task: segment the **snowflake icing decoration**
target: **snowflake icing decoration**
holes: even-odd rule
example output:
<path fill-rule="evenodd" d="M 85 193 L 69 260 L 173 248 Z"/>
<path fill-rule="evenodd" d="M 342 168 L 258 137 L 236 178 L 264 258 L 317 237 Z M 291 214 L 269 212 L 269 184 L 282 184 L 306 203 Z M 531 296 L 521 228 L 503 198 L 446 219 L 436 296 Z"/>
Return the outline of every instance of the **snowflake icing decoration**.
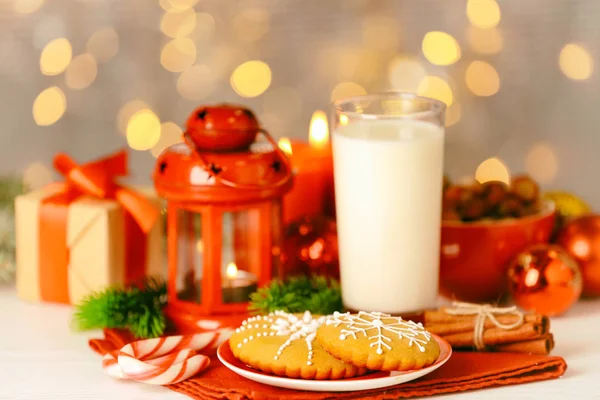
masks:
<path fill-rule="evenodd" d="M 308 356 L 307 365 L 312 365 L 313 349 L 313 343 L 315 339 L 317 329 L 327 321 L 325 316 L 314 318 L 308 310 L 301 317 L 281 311 L 276 311 L 266 316 L 258 316 L 252 317 L 242 323 L 242 326 L 236 330 L 237 334 L 248 329 L 261 327 L 266 331 L 257 333 L 255 337 L 268 336 L 290 336 L 279 348 L 274 358 L 277 361 L 285 349 L 294 341 L 303 339 L 308 349 Z M 238 343 L 238 348 L 254 339 L 253 335 L 243 339 L 242 343 Z M 263 324 L 259 323 L 262 319 Z"/>
<path fill-rule="evenodd" d="M 425 351 L 424 345 L 430 341 L 431 337 L 430 333 L 425 331 L 422 324 L 411 321 L 405 321 L 398 317 L 393 317 L 388 314 L 377 312 L 370 313 L 361 311 L 356 315 L 336 312 L 327 320 L 326 324 L 337 326 L 344 324 L 347 329 L 342 329 L 340 339 L 344 340 L 348 337 L 357 338 L 357 334 L 362 334 L 370 340 L 370 347 L 377 347 L 376 354 L 382 354 L 385 348 L 389 350 L 392 348 L 389 343 L 393 340 L 384 334 L 385 332 L 392 335 L 397 335 L 398 339 L 405 338 L 409 339 L 409 346 L 416 345 L 422 353 Z M 392 319 L 393 323 L 384 322 L 383 319 Z"/>

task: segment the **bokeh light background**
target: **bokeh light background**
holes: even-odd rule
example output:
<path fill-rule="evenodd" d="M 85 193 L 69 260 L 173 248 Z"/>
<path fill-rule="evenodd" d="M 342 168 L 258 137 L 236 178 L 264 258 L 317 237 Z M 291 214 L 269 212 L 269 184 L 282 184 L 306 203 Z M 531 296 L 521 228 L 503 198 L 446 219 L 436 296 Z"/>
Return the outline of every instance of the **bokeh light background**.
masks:
<path fill-rule="evenodd" d="M 528 172 L 546 188 L 560 188 L 578 193 L 596 207 L 600 207 L 600 192 L 594 178 L 600 166 L 600 83 L 596 63 L 600 58 L 600 2 L 591 0 L 248 0 L 3 0 L 0 6 L 0 173 L 20 173 L 35 188 L 54 178 L 50 160 L 57 151 L 67 151 L 81 162 L 125 146 L 131 147 L 131 182 L 149 184 L 154 160 L 164 147 L 178 140 L 187 114 L 200 103 L 231 102 L 243 103 L 255 110 L 263 124 L 276 137 L 307 138 L 311 117 L 333 100 L 347 96 L 393 89 L 418 92 L 448 103 L 446 169 L 454 179 L 509 179 L 511 173 Z"/>

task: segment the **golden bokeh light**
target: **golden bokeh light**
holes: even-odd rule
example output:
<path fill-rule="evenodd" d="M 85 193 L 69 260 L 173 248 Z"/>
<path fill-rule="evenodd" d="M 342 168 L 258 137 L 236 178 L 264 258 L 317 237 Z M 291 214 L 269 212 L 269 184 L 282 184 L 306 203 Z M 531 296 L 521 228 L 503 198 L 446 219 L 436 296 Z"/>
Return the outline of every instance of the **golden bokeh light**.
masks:
<path fill-rule="evenodd" d="M 420 83 L 426 75 L 425 69 L 416 58 L 407 56 L 399 56 L 392 60 L 389 67 L 388 72 L 389 81 L 392 87 L 396 90 L 410 92 L 415 92 L 418 88 Z"/>
<path fill-rule="evenodd" d="M 504 48 L 504 40 L 501 32 L 498 28 L 482 29 L 469 25 L 467 32 L 467 40 L 471 48 L 475 51 L 482 54 L 497 54 Z"/>
<path fill-rule="evenodd" d="M 170 12 L 174 12 L 183 11 L 192 8 L 197 4 L 199 0 L 159 0 L 159 4 L 165 11 Z"/>
<path fill-rule="evenodd" d="M 455 124 L 460 121 L 461 115 L 461 107 L 459 103 L 454 102 L 451 106 L 447 108 L 446 112 L 445 125 L 447 127 L 451 126 Z"/>
<path fill-rule="evenodd" d="M 593 58 L 587 49 L 579 44 L 570 43 L 565 45 L 560 52 L 559 59 L 559 66 L 561 71 L 569 78 L 573 80 L 585 80 L 589 78 L 593 71 Z"/>
<path fill-rule="evenodd" d="M 469 90 L 475 95 L 485 97 L 491 96 L 497 93 L 500 87 L 500 79 L 498 73 L 492 65 L 483 61 L 475 60 L 467 68 L 465 74 L 465 83 Z"/>
<path fill-rule="evenodd" d="M 303 101 L 299 94 L 297 89 L 291 87 L 281 86 L 282 87 L 272 88 L 263 95 L 263 109 L 268 113 L 274 113 L 280 115 L 285 121 L 293 121 L 299 117 L 303 107 Z"/>
<path fill-rule="evenodd" d="M 341 82 L 335 86 L 332 92 L 331 97 L 331 102 L 351 97 L 367 94 L 367 91 L 360 85 L 354 82 Z"/>
<path fill-rule="evenodd" d="M 500 21 L 501 17 L 501 12 L 498 3 L 494 0 L 468 0 L 467 2 L 466 11 L 467 17 L 473 26 L 483 29 L 488 29 L 496 27 Z"/>
<path fill-rule="evenodd" d="M 436 65 L 449 65 L 454 63 L 460 59 L 461 55 L 460 47 L 456 39 L 448 33 L 437 31 L 433 31 L 427 33 L 424 37 L 422 43 L 422 49 L 423 53 L 429 62 Z"/>
<path fill-rule="evenodd" d="M 97 64 L 93 56 L 90 54 L 85 53 L 78 56 L 73 59 L 65 71 L 65 81 L 67 86 L 72 89 L 83 89 L 91 85 L 97 76 Z"/>
<path fill-rule="evenodd" d="M 38 10 L 43 4 L 45 0 L 14 0 L 13 8 L 15 12 L 22 14 L 27 14 L 32 13 Z"/>
<path fill-rule="evenodd" d="M 38 126 L 48 126 L 53 124 L 59 120 L 65 113 L 67 105 L 65 96 L 62 90 L 55 86 L 44 90 L 38 95 L 34 101 L 32 111 L 34 120 Z"/>
<path fill-rule="evenodd" d="M 239 96 L 246 97 L 254 97 L 258 96 L 268 89 L 271 83 L 271 70 L 267 64 L 261 61 L 256 60 L 252 60 L 239 65 L 232 73 L 230 81 L 232 87 Z"/>
<path fill-rule="evenodd" d="M 52 173 L 50 169 L 41 163 L 36 162 L 27 166 L 23 172 L 23 184 L 29 189 L 33 190 L 40 189 L 52 182 Z"/>
<path fill-rule="evenodd" d="M 113 58 L 119 52 L 119 37 L 116 31 L 110 27 L 104 27 L 96 31 L 91 35 L 86 44 L 86 51 L 94 57 L 99 62 L 106 62 Z"/>
<path fill-rule="evenodd" d="M 72 58 L 72 48 L 70 42 L 65 38 L 58 38 L 48 42 L 42 51 L 40 58 L 40 66 L 41 72 L 45 75 L 57 75 L 61 73 L 66 69 Z"/>
<path fill-rule="evenodd" d="M 271 15 L 268 10 L 256 8 L 244 9 L 234 17 L 232 21 L 233 30 L 236 35 L 237 39 L 246 42 L 254 42 L 259 40 L 270 30 L 270 19 Z"/>
<path fill-rule="evenodd" d="M 157 143 L 151 148 L 151 153 L 154 157 L 158 157 L 166 148 L 174 144 L 179 143 L 183 141 L 182 134 L 182 129 L 178 125 L 173 122 L 166 122 L 161 125 L 160 132 L 160 137 Z"/>
<path fill-rule="evenodd" d="M 170 0 L 159 0 L 159 4 L 162 9 L 167 12 L 171 11 L 172 7 Z"/>
<path fill-rule="evenodd" d="M 134 114 L 129 120 L 127 125 L 126 136 L 129 147 L 135 150 L 144 151 L 153 148 L 159 141 L 161 134 L 161 124 L 159 119 L 154 112 L 148 109 L 144 109 Z"/>
<path fill-rule="evenodd" d="M 397 48 L 399 41 L 398 25 L 395 18 L 378 15 L 373 17 L 368 17 L 363 21 L 362 34 L 363 44 L 367 47 L 379 50 L 391 50 Z"/>
<path fill-rule="evenodd" d="M 118 113 L 117 118 L 117 128 L 122 134 L 126 134 L 127 130 L 127 126 L 132 116 L 138 112 L 149 108 L 149 106 L 144 102 L 138 99 L 136 99 L 127 103 L 121 107 Z"/>
<path fill-rule="evenodd" d="M 282 138 L 280 138 L 278 142 L 278 146 L 284 153 L 288 155 L 292 155 L 292 145 L 290 139 L 286 137 Z"/>
<path fill-rule="evenodd" d="M 323 110 L 318 110 L 313 113 L 310 124 L 309 133 L 309 138 L 308 140 L 311 147 L 318 149 L 323 149 L 329 147 L 329 131 L 327 115 Z"/>
<path fill-rule="evenodd" d="M 194 31 L 193 36 L 196 41 L 206 41 L 212 38 L 216 28 L 216 23 L 214 18 L 211 14 L 205 13 L 196 13 L 196 22 Z"/>
<path fill-rule="evenodd" d="M 214 92 L 216 81 L 210 68 L 205 65 L 193 65 L 181 73 L 178 78 L 176 86 L 179 94 L 183 97 L 190 100 L 201 100 L 206 98 Z"/>
<path fill-rule="evenodd" d="M 418 87 L 417 92 L 419 95 L 439 100 L 443 102 L 448 106 L 451 106 L 453 103 L 453 94 L 451 89 L 449 85 L 445 80 L 440 77 L 436 76 L 426 76 L 421 82 Z"/>
<path fill-rule="evenodd" d="M 172 72 L 181 72 L 193 65 L 196 59 L 196 47 L 194 42 L 188 38 L 178 38 L 170 41 L 164 46 L 161 52 L 161 63 L 164 68 Z"/>
<path fill-rule="evenodd" d="M 172 38 L 176 38 L 185 37 L 191 34 L 195 28 L 197 20 L 197 16 L 193 8 L 189 8 L 182 11 L 174 11 L 166 12 L 161 19 L 160 28 L 164 34 Z"/>
<path fill-rule="evenodd" d="M 341 114 L 339 117 L 339 123 L 341 126 L 345 126 L 348 125 L 349 121 L 349 119 L 347 115 L 345 114 Z"/>
<path fill-rule="evenodd" d="M 475 178 L 479 183 L 483 183 L 492 181 L 496 181 L 503 182 L 509 185 L 510 181 L 510 173 L 507 166 L 497 157 L 495 157 L 484 160 L 478 167 L 476 171 Z"/>
<path fill-rule="evenodd" d="M 526 157 L 526 170 L 531 177 L 540 183 L 543 184 L 551 183 L 556 177 L 558 170 L 558 158 L 553 148 L 549 145 L 545 143 L 538 143 L 531 148 Z"/>

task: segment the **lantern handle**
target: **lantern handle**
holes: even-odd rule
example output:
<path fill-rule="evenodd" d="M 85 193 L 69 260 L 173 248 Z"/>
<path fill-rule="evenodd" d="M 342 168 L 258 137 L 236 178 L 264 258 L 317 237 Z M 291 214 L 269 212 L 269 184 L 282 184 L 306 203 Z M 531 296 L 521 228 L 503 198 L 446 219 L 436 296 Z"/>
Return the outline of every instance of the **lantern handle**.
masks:
<path fill-rule="evenodd" d="M 218 182 L 229 187 L 241 189 L 261 189 L 260 185 L 241 184 L 224 178 L 219 174 L 211 170 L 211 164 L 200 151 L 198 151 L 197 147 L 186 131 L 183 135 L 185 141 L 189 148 L 193 150 L 192 154 L 203 164 L 203 168 L 208 172 L 213 174 L 213 178 Z M 290 161 L 288 157 L 279 147 L 273 137 L 269 134 L 267 130 L 261 128 L 257 131 L 262 134 L 273 147 L 275 153 L 279 160 L 283 165 L 284 168 L 291 173 L 292 169 Z M 287 179 L 281 179 L 273 185 L 275 188 L 286 184 Z"/>

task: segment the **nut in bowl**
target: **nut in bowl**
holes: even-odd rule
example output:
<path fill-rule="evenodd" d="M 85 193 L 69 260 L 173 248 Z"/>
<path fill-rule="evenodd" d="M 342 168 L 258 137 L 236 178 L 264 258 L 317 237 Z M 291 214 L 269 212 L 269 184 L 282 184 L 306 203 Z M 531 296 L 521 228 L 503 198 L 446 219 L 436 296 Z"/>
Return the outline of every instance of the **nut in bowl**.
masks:
<path fill-rule="evenodd" d="M 553 202 L 542 202 L 539 198 L 539 189 L 536 183 L 528 177 L 515 177 L 510 186 L 497 182 L 493 182 L 463 186 L 453 186 L 448 184 L 444 191 L 444 206 L 441 236 L 440 275 L 440 293 L 446 297 L 457 300 L 472 302 L 492 302 L 500 300 L 507 290 L 507 271 L 509 262 L 522 250 L 530 245 L 549 242 L 553 229 L 555 220 L 555 208 Z"/>

